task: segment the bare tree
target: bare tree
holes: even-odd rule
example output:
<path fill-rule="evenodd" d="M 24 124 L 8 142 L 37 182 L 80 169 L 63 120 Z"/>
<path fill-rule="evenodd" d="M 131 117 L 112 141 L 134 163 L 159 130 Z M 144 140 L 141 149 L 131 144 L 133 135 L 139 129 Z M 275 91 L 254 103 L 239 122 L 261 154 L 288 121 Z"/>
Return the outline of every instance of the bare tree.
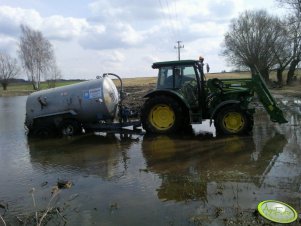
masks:
<path fill-rule="evenodd" d="M 58 67 L 55 61 L 54 61 L 49 68 L 49 70 L 47 72 L 45 76 L 45 80 L 47 81 L 48 87 L 49 88 L 54 88 L 56 86 L 56 82 L 60 79 L 62 79 L 62 75 L 61 71 Z"/>
<path fill-rule="evenodd" d="M 36 31 L 25 25 L 21 25 L 21 33 L 19 49 L 19 55 L 23 66 L 27 74 L 28 78 L 32 83 L 34 89 L 36 90 L 40 89 L 40 85 L 41 77 L 49 68 L 53 59 L 54 59 L 54 55 L 53 48 L 51 44 L 43 35 L 40 31 Z"/>
<path fill-rule="evenodd" d="M 281 7 L 286 7 L 290 13 L 288 21 L 289 21 L 289 26 L 291 38 L 292 54 L 292 60 L 290 64 L 287 76 L 287 84 L 289 84 L 292 82 L 295 72 L 296 69 L 298 65 L 301 60 L 301 0 L 278 0 L 276 1 L 280 3 Z"/>
<path fill-rule="evenodd" d="M 298 65 L 301 60 L 301 16 L 298 20 L 298 17 L 290 16 L 288 20 L 289 35 L 290 39 L 291 53 L 291 59 L 292 59 L 290 63 L 289 68 L 287 75 L 287 79 L 286 81 L 288 85 L 292 82 L 295 72 L 296 69 Z"/>
<path fill-rule="evenodd" d="M 293 58 L 292 51 L 293 53 L 292 37 L 291 30 L 289 24 L 289 20 L 284 20 L 283 23 L 283 32 L 281 36 L 279 38 L 277 44 L 277 49 L 274 49 L 273 53 L 274 52 L 276 63 L 275 67 L 277 72 L 277 81 L 279 86 L 283 86 L 283 72 L 292 61 L 294 57 Z"/>
<path fill-rule="evenodd" d="M 275 0 L 280 3 L 281 6 L 287 6 L 288 9 L 294 12 L 294 14 L 300 14 L 301 12 L 301 0 Z"/>
<path fill-rule="evenodd" d="M 16 59 L 3 52 L 0 52 L 0 82 L 3 88 L 3 90 L 7 90 L 7 87 L 11 79 L 15 78 L 19 72 L 19 68 Z"/>
<path fill-rule="evenodd" d="M 251 71 L 258 69 L 266 81 L 269 79 L 269 71 L 271 67 L 275 65 L 277 61 L 275 53 L 281 52 L 283 48 L 279 48 L 279 43 L 282 43 L 283 36 L 286 32 L 282 23 L 279 18 L 269 15 L 265 10 L 261 10 L 257 11 L 246 11 L 240 15 L 237 19 L 233 19 L 230 26 L 230 30 L 225 35 L 224 47 L 223 54 L 230 63 L 236 66 L 241 67 L 241 66 L 250 68 Z"/>

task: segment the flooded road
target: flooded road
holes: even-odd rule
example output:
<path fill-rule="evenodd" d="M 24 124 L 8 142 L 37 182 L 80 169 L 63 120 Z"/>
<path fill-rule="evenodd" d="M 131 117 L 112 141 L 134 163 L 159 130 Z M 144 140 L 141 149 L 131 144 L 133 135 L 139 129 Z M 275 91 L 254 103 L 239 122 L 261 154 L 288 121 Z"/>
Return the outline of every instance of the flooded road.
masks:
<path fill-rule="evenodd" d="M 240 137 L 215 137 L 215 131 L 207 125 L 195 126 L 193 133 L 174 136 L 156 136 L 105 134 L 85 135 L 71 138 L 49 139 L 27 139 L 24 128 L 25 108 L 26 97 L 9 97 L 0 99 L 0 213 L 8 225 L 33 225 L 36 211 L 44 212 L 48 208 L 52 209 L 44 220 L 50 225 L 112 225 L 257 225 L 275 225 L 255 213 L 258 203 L 264 200 L 273 199 L 288 203 L 295 208 L 297 212 L 301 212 L 301 129 L 301 99 L 291 98 L 281 100 L 289 123 L 281 125 L 271 123 L 264 111 L 258 111 L 255 116 L 255 123 L 252 136 Z M 61 189 L 57 196 L 49 203 L 53 189 L 59 180 L 73 181 L 70 189 Z M 298 219 L 293 225 L 301 224 Z M 29 192 L 33 187 L 35 192 Z"/>

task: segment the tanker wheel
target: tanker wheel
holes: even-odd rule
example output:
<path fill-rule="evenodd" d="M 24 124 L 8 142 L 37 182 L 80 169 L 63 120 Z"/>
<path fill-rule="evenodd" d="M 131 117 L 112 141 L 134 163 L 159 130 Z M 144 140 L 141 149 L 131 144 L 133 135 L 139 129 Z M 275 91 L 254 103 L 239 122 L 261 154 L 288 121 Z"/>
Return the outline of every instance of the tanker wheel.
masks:
<path fill-rule="evenodd" d="M 52 137 L 56 135 L 56 133 L 55 128 L 53 124 L 46 123 L 44 124 L 40 124 L 35 126 L 33 130 L 30 134 L 31 135 L 34 137 L 44 138 L 48 137 Z"/>
<path fill-rule="evenodd" d="M 73 119 L 64 119 L 61 124 L 60 127 L 61 134 L 64 136 L 72 136 L 77 135 L 81 133 L 81 127 L 78 121 Z"/>
<path fill-rule="evenodd" d="M 182 112 L 183 111 L 181 105 L 174 98 L 167 96 L 156 96 L 148 99 L 145 103 L 142 109 L 141 114 L 141 120 L 143 127 L 147 132 L 152 133 L 158 133 L 163 134 L 172 133 L 180 130 L 184 122 L 184 118 Z"/>
<path fill-rule="evenodd" d="M 242 110 L 237 106 L 230 105 L 232 106 L 229 106 L 225 107 L 219 111 L 215 119 L 214 126 L 215 124 L 217 134 L 222 135 L 241 135 L 248 134 L 252 131 L 253 125 L 253 119 L 252 115 L 251 115 L 246 112 Z"/>

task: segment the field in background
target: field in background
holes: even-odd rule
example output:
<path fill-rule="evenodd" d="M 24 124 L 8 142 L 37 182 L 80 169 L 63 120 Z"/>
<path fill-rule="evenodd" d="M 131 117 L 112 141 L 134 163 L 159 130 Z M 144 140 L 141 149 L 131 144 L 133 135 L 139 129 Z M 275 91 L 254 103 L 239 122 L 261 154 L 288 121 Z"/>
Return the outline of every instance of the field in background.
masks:
<path fill-rule="evenodd" d="M 152 84 L 156 84 L 157 81 L 157 77 L 139 77 L 135 78 L 129 78 L 123 79 L 123 82 L 124 86 L 143 86 Z M 218 78 L 223 79 L 227 78 L 231 79 L 250 78 L 251 76 L 252 75 L 248 72 L 241 72 L 237 73 L 212 73 L 206 74 L 206 78 L 208 79 L 213 78 Z M 118 85 L 119 84 L 118 81 L 116 81 L 114 82 Z"/>
<path fill-rule="evenodd" d="M 126 86 L 142 86 L 155 85 L 157 81 L 157 77 L 138 77 L 136 78 L 128 78 L 122 79 L 123 85 Z M 117 86 L 121 83 L 118 80 L 114 79 L 114 82 Z"/>
<path fill-rule="evenodd" d="M 32 85 L 29 83 L 12 83 L 8 85 L 7 91 L 3 91 L 1 86 L 0 89 L 0 96 L 10 96 L 27 95 L 33 91 Z M 139 87 L 143 86 L 150 87 L 154 87 L 157 81 L 157 77 L 138 77 L 134 78 L 126 78 L 122 79 L 124 87 L 133 87 L 135 86 Z M 228 79 L 226 78 L 232 79 L 247 78 L 251 78 L 251 74 L 248 72 L 229 72 L 224 73 L 211 73 L 205 75 L 207 79 L 213 78 Z M 56 87 L 65 86 L 65 85 L 74 84 L 80 82 L 80 80 L 64 80 L 56 82 Z M 272 81 L 276 81 L 276 73 L 271 71 L 270 78 Z M 47 89 L 48 87 L 47 82 L 41 82 L 41 89 Z M 300 81 L 301 73 L 300 69 L 297 73 L 297 77 Z M 114 79 L 115 84 L 119 87 L 120 82 L 116 79 Z M 283 81 L 286 81 L 286 71 L 283 75 Z M 298 88 L 292 88 L 295 90 L 299 90 L 299 85 Z M 286 88 L 288 87 L 283 87 Z"/>

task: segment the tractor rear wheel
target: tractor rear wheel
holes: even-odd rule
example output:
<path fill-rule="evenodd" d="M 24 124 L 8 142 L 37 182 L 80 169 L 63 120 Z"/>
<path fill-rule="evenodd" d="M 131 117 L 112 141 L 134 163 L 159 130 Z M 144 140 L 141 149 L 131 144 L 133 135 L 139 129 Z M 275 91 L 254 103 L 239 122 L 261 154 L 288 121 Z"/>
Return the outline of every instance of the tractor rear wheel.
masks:
<path fill-rule="evenodd" d="M 141 120 L 143 127 L 147 132 L 152 133 L 158 133 L 163 134 L 172 133 L 180 130 L 185 122 L 184 117 L 183 110 L 180 104 L 174 98 L 167 96 L 163 96 L 155 96 L 148 99 L 145 103 L 142 108 L 141 115 Z"/>
<path fill-rule="evenodd" d="M 215 116 L 214 124 L 216 129 L 216 133 L 220 135 L 241 135 L 248 134 L 252 131 L 253 125 L 253 116 L 242 110 L 237 106 L 235 106 L 231 105 L 223 108 L 218 112 L 216 118 Z"/>

